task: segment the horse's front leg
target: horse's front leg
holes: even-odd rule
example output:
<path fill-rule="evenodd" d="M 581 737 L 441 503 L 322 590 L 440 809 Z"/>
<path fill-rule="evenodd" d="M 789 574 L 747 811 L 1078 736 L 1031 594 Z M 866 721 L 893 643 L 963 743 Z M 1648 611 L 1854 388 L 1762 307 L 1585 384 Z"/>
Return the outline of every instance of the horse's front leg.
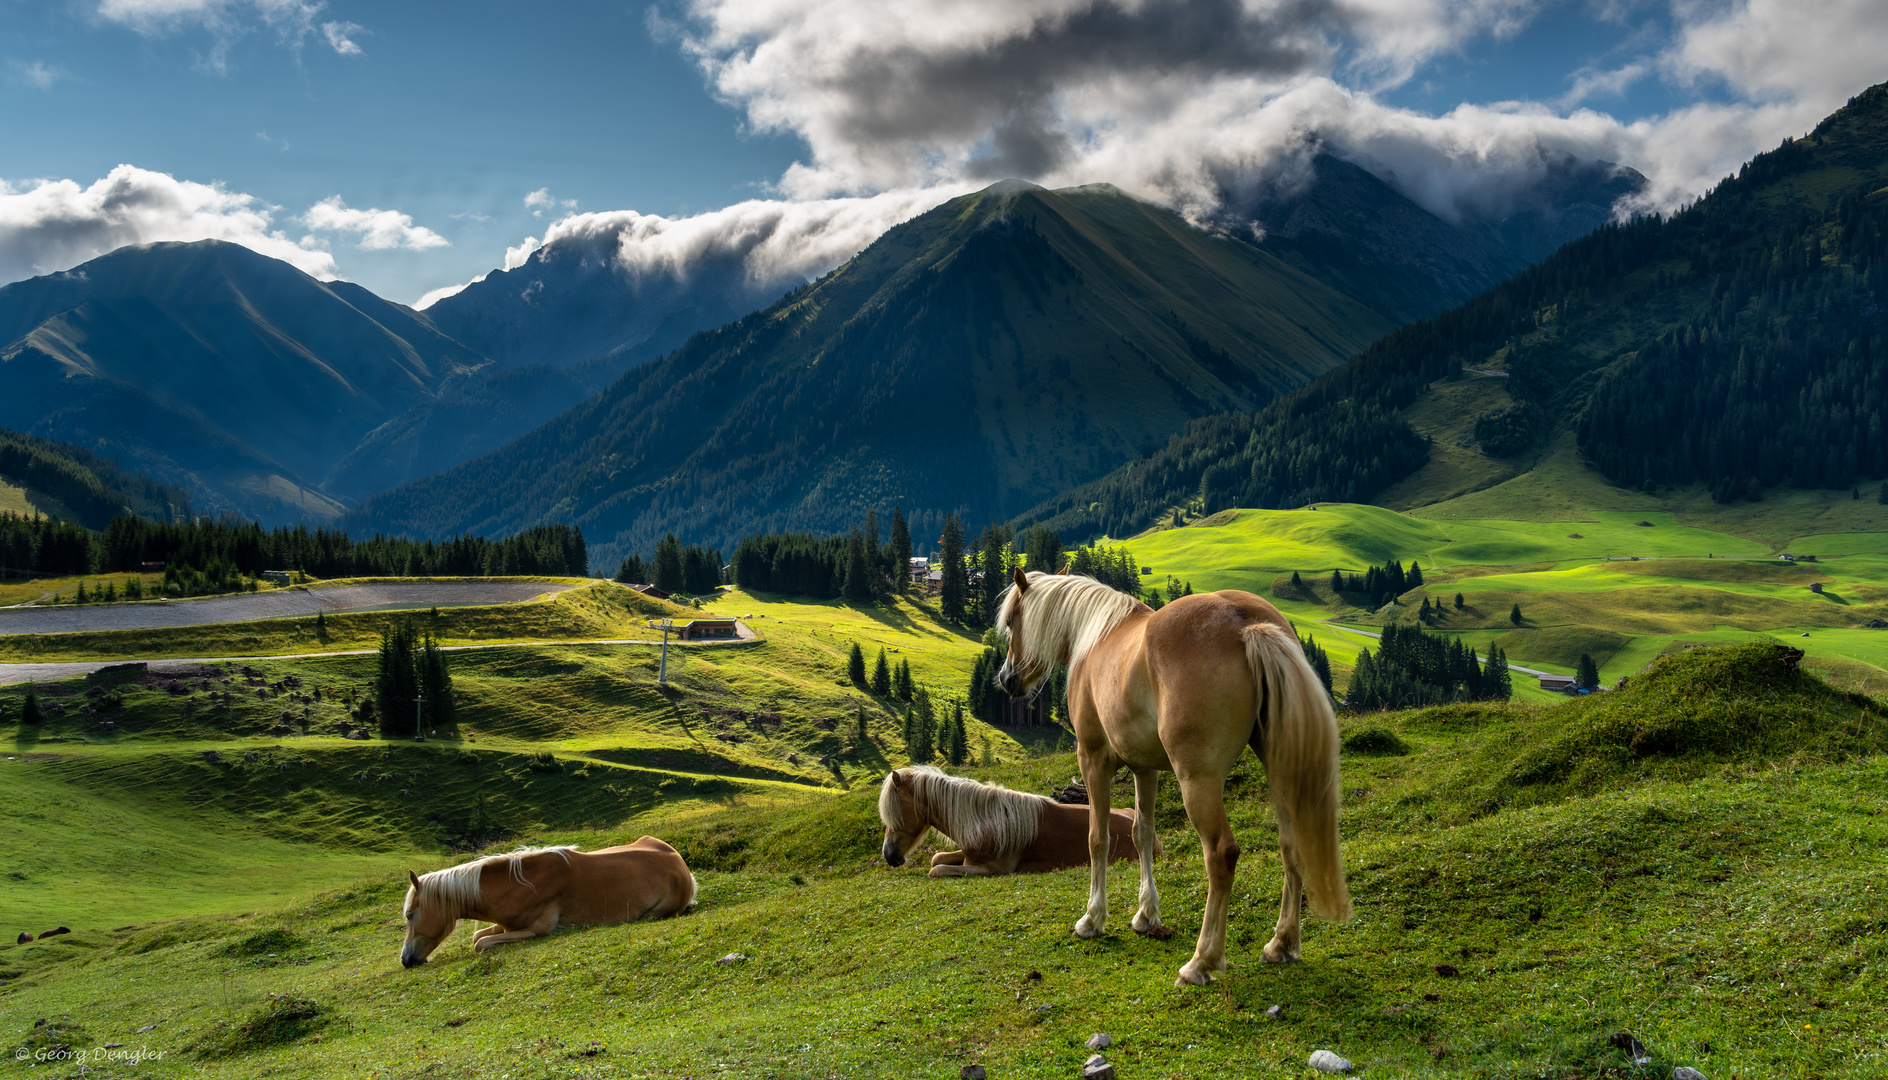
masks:
<path fill-rule="evenodd" d="M 1115 765 L 1105 743 L 1101 747 L 1078 746 L 1078 757 L 1089 802 L 1090 813 L 1089 846 L 1091 874 L 1090 893 L 1084 916 L 1074 925 L 1073 933 L 1080 938 L 1095 938 L 1105 932 L 1108 914 L 1107 883 L 1111 838 L 1109 825 L 1111 806 L 1111 787 Z"/>
<path fill-rule="evenodd" d="M 1135 772 L 1136 819 L 1133 832 L 1140 866 L 1139 906 L 1131 927 L 1138 933 L 1146 933 L 1161 927 L 1158 893 L 1153 874 L 1153 863 L 1156 844 L 1155 813 L 1160 774 L 1152 769 Z"/>
<path fill-rule="evenodd" d="M 484 936 L 475 941 L 475 951 L 481 954 L 498 945 L 551 934 L 557 927 L 559 918 L 557 909 L 553 907 L 540 913 L 522 928 Z"/>
<path fill-rule="evenodd" d="M 932 867 L 944 865 L 962 865 L 965 859 L 965 852 L 960 851 L 942 852 L 935 853 L 929 862 Z"/>
<path fill-rule="evenodd" d="M 1240 852 L 1224 810 L 1225 772 L 1183 774 L 1178 779 L 1189 820 L 1201 838 L 1203 855 L 1208 877 L 1208 896 L 1195 954 L 1180 970 L 1176 985 L 1204 985 L 1226 968 L 1225 947 L 1229 902 Z"/>

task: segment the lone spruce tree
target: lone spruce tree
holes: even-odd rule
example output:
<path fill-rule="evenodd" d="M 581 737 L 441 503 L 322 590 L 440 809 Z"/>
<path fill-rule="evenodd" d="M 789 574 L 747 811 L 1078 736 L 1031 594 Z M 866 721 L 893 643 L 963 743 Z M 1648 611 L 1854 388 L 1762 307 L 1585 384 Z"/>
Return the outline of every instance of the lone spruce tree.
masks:
<path fill-rule="evenodd" d="M 871 676 L 870 687 L 873 693 L 881 697 L 890 696 L 892 683 L 890 669 L 884 649 L 881 647 L 878 653 L 875 665 Z"/>
<path fill-rule="evenodd" d="M 39 725 L 44 719 L 35 693 L 30 690 L 25 694 L 19 723 L 23 725 Z"/>
<path fill-rule="evenodd" d="M 1599 669 L 1590 654 L 1583 653 L 1579 659 L 1576 671 L 1576 685 L 1583 689 L 1596 689 L 1600 683 Z"/>
<path fill-rule="evenodd" d="M 1511 624 L 1518 627 L 1522 625 L 1523 621 L 1523 617 L 1518 601 L 1511 606 L 1510 619 Z"/>
<path fill-rule="evenodd" d="M 848 660 L 848 678 L 855 685 L 864 685 L 867 678 L 867 671 L 862 649 L 855 640 L 851 645 Z"/>
<path fill-rule="evenodd" d="M 904 701 L 912 701 L 914 696 L 914 685 L 910 671 L 908 659 L 902 659 L 893 676 L 893 692 L 895 696 Z"/>
<path fill-rule="evenodd" d="M 950 737 L 947 753 L 949 761 L 954 765 L 964 765 L 969 759 L 969 748 L 965 723 L 964 703 L 960 700 L 954 703 L 950 720 Z"/>

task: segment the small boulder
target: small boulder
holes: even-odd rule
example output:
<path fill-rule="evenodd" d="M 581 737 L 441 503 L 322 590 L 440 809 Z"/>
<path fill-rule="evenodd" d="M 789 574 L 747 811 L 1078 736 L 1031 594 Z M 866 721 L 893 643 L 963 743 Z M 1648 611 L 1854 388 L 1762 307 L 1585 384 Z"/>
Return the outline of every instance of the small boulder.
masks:
<path fill-rule="evenodd" d="M 975 1064 L 961 1066 L 959 1075 L 961 1080 L 986 1080 L 987 1073 L 983 1066 Z"/>
<path fill-rule="evenodd" d="M 1679 1066 L 1673 1069 L 1672 1080 L 1706 1080 L 1705 1075 L 1698 1070 L 1685 1066 Z"/>
<path fill-rule="evenodd" d="M 1626 1032 L 1618 1032 L 1609 1037 L 1609 1044 L 1627 1053 L 1635 1065 L 1641 1065 L 1650 1063 L 1651 1057 L 1644 1045 L 1634 1036 Z"/>
<path fill-rule="evenodd" d="M 746 955 L 738 952 L 734 952 L 721 957 L 714 962 L 719 965 L 729 966 L 744 962 L 749 959 Z"/>
<path fill-rule="evenodd" d="M 1104 1033 L 1095 1033 L 1085 1043 L 1086 1048 L 1096 1051 L 1105 1050 L 1111 1046 L 1113 1042 L 1112 1038 Z"/>
<path fill-rule="evenodd" d="M 1329 1050 L 1320 1049 L 1315 1051 L 1309 1056 L 1308 1065 L 1317 1071 L 1333 1074 L 1347 1073 L 1355 1068 L 1352 1062 Z"/>
<path fill-rule="evenodd" d="M 1100 1054 L 1093 1054 L 1084 1064 L 1082 1074 L 1083 1080 L 1115 1080 L 1116 1074 L 1113 1066 Z"/>
<path fill-rule="evenodd" d="M 1270 1019 L 1276 1021 L 1283 1021 L 1285 1018 L 1285 1007 L 1281 1004 L 1274 1004 L 1265 1011 L 1265 1015 Z"/>

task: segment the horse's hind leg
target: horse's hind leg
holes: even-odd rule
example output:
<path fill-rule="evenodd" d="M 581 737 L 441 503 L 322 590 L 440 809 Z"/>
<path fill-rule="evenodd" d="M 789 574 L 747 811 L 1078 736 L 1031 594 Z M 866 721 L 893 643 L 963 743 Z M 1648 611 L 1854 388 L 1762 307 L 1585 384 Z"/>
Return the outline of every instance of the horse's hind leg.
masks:
<path fill-rule="evenodd" d="M 1140 867 L 1139 906 L 1131 926 L 1137 933 L 1145 933 L 1161 927 L 1159 899 L 1153 872 L 1154 851 L 1156 846 L 1155 813 L 1160 773 L 1152 770 L 1135 772 L 1136 816 L 1134 835 Z"/>
<path fill-rule="evenodd" d="M 1099 746 L 1078 745 L 1078 757 L 1090 805 L 1089 849 L 1091 874 L 1090 893 L 1084 915 L 1074 926 L 1073 933 L 1080 938 L 1094 938 L 1104 933 L 1108 916 L 1107 881 L 1111 843 L 1110 820 L 1113 771 L 1116 765 L 1105 741 Z"/>
<path fill-rule="evenodd" d="M 1277 805 L 1276 811 L 1283 876 L 1283 888 L 1280 911 L 1274 935 L 1263 951 L 1263 959 L 1269 963 L 1287 963 L 1298 960 L 1301 954 L 1300 913 L 1303 885 L 1296 858 L 1295 833 L 1291 817 L 1283 805 Z"/>
<path fill-rule="evenodd" d="M 1179 782 L 1189 820 L 1201 838 L 1204 861 L 1208 874 L 1208 896 L 1195 954 L 1180 970 L 1176 985 L 1204 985 L 1226 968 L 1225 951 L 1229 902 L 1240 852 L 1225 812 L 1224 803 L 1225 774 L 1216 773 L 1180 775 Z"/>

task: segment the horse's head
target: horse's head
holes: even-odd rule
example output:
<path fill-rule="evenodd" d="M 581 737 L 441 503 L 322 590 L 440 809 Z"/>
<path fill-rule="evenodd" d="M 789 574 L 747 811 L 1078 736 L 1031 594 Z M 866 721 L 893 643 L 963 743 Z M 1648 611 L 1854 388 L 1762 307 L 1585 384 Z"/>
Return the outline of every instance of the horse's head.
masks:
<path fill-rule="evenodd" d="M 403 904 L 403 912 L 406 930 L 401 956 L 402 967 L 410 968 L 426 963 L 429 956 L 456 928 L 458 919 L 438 897 L 423 889 L 417 875 L 409 871 L 410 887 Z"/>
<path fill-rule="evenodd" d="M 1014 569 L 1012 586 L 1005 590 L 998 612 L 997 629 L 1007 640 L 1007 656 L 994 677 L 1002 689 L 1012 698 L 1025 698 L 1052 670 L 1052 665 L 1030 650 L 1024 624 L 1026 595 L 1031 589 L 1028 575 L 1019 567 Z"/>
<path fill-rule="evenodd" d="M 909 770 L 894 770 L 883 781 L 879 803 L 880 818 L 885 826 L 882 854 L 888 866 L 899 867 L 905 863 L 905 852 L 916 846 L 931 826 L 923 806 L 916 796 L 916 784 Z"/>

